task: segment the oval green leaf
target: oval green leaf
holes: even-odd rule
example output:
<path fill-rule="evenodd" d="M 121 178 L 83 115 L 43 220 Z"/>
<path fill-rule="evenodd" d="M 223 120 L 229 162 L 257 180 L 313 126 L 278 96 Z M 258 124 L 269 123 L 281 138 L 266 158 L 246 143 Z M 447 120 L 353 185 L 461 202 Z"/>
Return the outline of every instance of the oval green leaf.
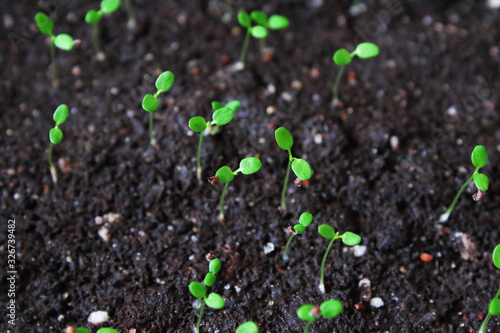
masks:
<path fill-rule="evenodd" d="M 289 26 L 289 20 L 286 18 L 280 15 L 272 15 L 269 19 L 268 24 L 269 28 L 275 30 L 286 28 Z"/>
<path fill-rule="evenodd" d="M 119 8 L 120 4 L 120 0 L 103 0 L 101 3 L 101 9 L 104 14 L 110 14 L 117 10 Z"/>
<path fill-rule="evenodd" d="M 217 101 L 214 101 L 211 103 L 213 111 L 215 111 L 223 107 L 224 107 L 224 103 L 223 105 L 222 103 Z"/>
<path fill-rule="evenodd" d="M 258 24 L 263 26 L 267 26 L 268 25 L 268 21 L 267 16 L 264 12 L 257 10 L 255 10 L 250 13 L 250 15 L 251 19 L 255 21 Z"/>
<path fill-rule="evenodd" d="M 333 239 L 335 236 L 335 232 L 334 228 L 328 225 L 324 224 L 323 224 L 318 227 L 318 231 L 321 236 L 328 239 Z"/>
<path fill-rule="evenodd" d="M 489 305 L 488 311 L 491 315 L 495 316 L 500 314 L 500 299 L 496 298 L 495 298 L 493 299 L 492 299 Z"/>
<path fill-rule="evenodd" d="M 352 246 L 358 245 L 361 241 L 361 237 L 358 235 L 354 233 L 347 231 L 349 232 L 345 232 L 342 236 L 342 239 L 343 243 L 347 245 Z"/>
<path fill-rule="evenodd" d="M 174 82 L 174 75 L 171 71 L 166 71 L 161 74 L 160 74 L 155 83 L 155 85 L 158 91 L 163 92 L 167 92 L 172 86 Z"/>
<path fill-rule="evenodd" d="M 316 318 L 310 314 L 314 308 L 314 305 L 308 304 L 298 307 L 297 314 L 299 318 L 300 319 L 306 321 L 312 321 Z"/>
<path fill-rule="evenodd" d="M 352 59 L 352 57 L 348 50 L 344 49 L 338 49 L 334 54 L 333 59 L 336 65 L 341 66 L 346 65 L 351 63 Z"/>
<path fill-rule="evenodd" d="M 72 37 L 70 35 L 66 34 L 58 34 L 54 41 L 55 46 L 63 50 L 68 51 L 72 50 L 74 46 L 73 41 L 74 41 Z"/>
<path fill-rule="evenodd" d="M 56 123 L 57 126 L 65 122 L 67 119 L 69 113 L 69 109 L 67 105 L 63 104 L 62 104 L 58 106 L 53 115 L 53 119 Z"/>
<path fill-rule="evenodd" d="M 249 15 L 244 11 L 240 11 L 238 14 L 238 21 L 242 27 L 249 28 L 251 24 L 251 20 Z"/>
<path fill-rule="evenodd" d="M 120 333 L 115 329 L 107 327 L 103 327 L 103 328 L 98 329 L 96 333 Z"/>
<path fill-rule="evenodd" d="M 83 327 L 78 327 L 77 329 L 76 327 L 75 333 L 90 333 L 90 332 L 87 328 Z"/>
<path fill-rule="evenodd" d="M 189 128 L 195 132 L 199 132 L 199 133 L 203 132 L 206 128 L 207 127 L 206 122 L 204 118 L 200 116 L 198 116 L 191 118 L 189 121 Z"/>
<path fill-rule="evenodd" d="M 229 102 L 224 106 L 231 108 L 235 113 L 239 108 L 240 106 L 240 102 L 238 100 L 234 100 Z"/>
<path fill-rule="evenodd" d="M 242 160 L 241 159 L 240 166 L 241 172 L 246 175 L 252 174 L 258 171 L 261 167 L 261 160 L 255 157 L 249 157 Z"/>
<path fill-rule="evenodd" d="M 492 255 L 492 259 L 494 264 L 497 269 L 500 269 L 500 244 L 498 244 L 495 248 Z"/>
<path fill-rule="evenodd" d="M 147 94 L 143 99 L 142 104 L 143 109 L 148 112 L 154 112 L 159 106 L 159 101 L 155 96 L 151 94 Z"/>
<path fill-rule="evenodd" d="M 328 300 L 323 302 L 320 306 L 320 308 L 321 314 L 324 318 L 329 319 L 333 318 L 339 315 L 343 310 L 343 306 L 341 302 L 337 300 L 333 299 L 332 300 Z"/>
<path fill-rule="evenodd" d="M 294 159 L 292 163 L 292 169 L 298 178 L 305 181 L 310 179 L 312 174 L 311 168 L 307 161 L 306 161 L 302 159 Z"/>
<path fill-rule="evenodd" d="M 100 16 L 96 10 L 91 10 L 86 14 L 85 19 L 85 21 L 89 24 L 95 24 L 99 22 L 100 18 Z"/>
<path fill-rule="evenodd" d="M 303 226 L 305 227 L 309 226 L 313 219 L 313 217 L 311 213 L 305 212 L 303 213 L 302 213 L 299 219 L 299 223 Z"/>
<path fill-rule="evenodd" d="M 211 260 L 209 264 L 209 271 L 214 274 L 217 274 L 219 271 L 221 267 L 221 262 L 219 258 L 214 258 L 216 259 Z"/>
<path fill-rule="evenodd" d="M 487 176 L 483 174 L 477 172 L 473 174 L 473 176 L 474 182 L 479 190 L 483 191 L 487 191 L 489 187 L 489 180 Z"/>
<path fill-rule="evenodd" d="M 213 118 L 213 122 L 218 125 L 224 125 L 230 122 L 234 116 L 234 112 L 231 108 L 225 107 L 219 109 L 214 112 L 212 118 Z"/>
<path fill-rule="evenodd" d="M 51 35 L 53 30 L 53 23 L 49 16 L 48 16 L 44 13 L 40 12 L 36 14 L 35 19 L 36 22 L 39 29 L 41 33 L 48 35 Z"/>
<path fill-rule="evenodd" d="M 266 28 L 262 26 L 258 25 L 256 26 L 251 28 L 251 33 L 254 38 L 261 39 L 266 38 L 268 33 Z"/>
<path fill-rule="evenodd" d="M 49 137 L 50 141 L 54 144 L 56 144 L 60 143 L 63 137 L 63 132 L 58 128 L 52 128 L 49 133 Z"/>
<path fill-rule="evenodd" d="M 194 281 L 190 283 L 188 288 L 192 295 L 197 298 L 200 299 L 204 298 L 206 294 L 206 286 L 196 281 Z"/>
<path fill-rule="evenodd" d="M 294 230 L 298 233 L 296 234 L 301 234 L 305 231 L 305 227 L 304 226 L 300 224 L 296 224 L 294 227 Z"/>
<path fill-rule="evenodd" d="M 284 150 L 290 150 L 293 145 L 293 138 L 291 134 L 287 129 L 283 127 L 279 127 L 275 132 L 275 135 L 276 141 L 279 147 Z"/>
<path fill-rule="evenodd" d="M 222 309 L 224 306 L 224 301 L 221 296 L 215 293 L 210 293 L 206 300 L 206 304 L 210 307 L 214 309 Z"/>
<path fill-rule="evenodd" d="M 355 54 L 359 57 L 363 59 L 377 56 L 379 53 L 379 47 L 372 43 L 366 42 L 360 44 L 356 47 Z"/>
<path fill-rule="evenodd" d="M 488 155 L 484 146 L 480 145 L 479 145 L 474 148 L 471 158 L 473 164 L 476 168 L 480 168 L 484 167 L 487 163 L 488 159 Z"/>
<path fill-rule="evenodd" d="M 216 173 L 216 177 L 218 177 L 218 181 L 221 183 L 227 183 L 233 180 L 234 179 L 234 175 L 231 169 L 228 166 L 224 166 L 219 169 L 218 169 Z"/>
<path fill-rule="evenodd" d="M 247 321 L 239 326 L 236 330 L 236 333 L 258 333 L 258 327 L 255 323 L 251 321 Z"/>
<path fill-rule="evenodd" d="M 211 287 L 214 283 L 216 279 L 216 275 L 211 272 L 210 272 L 206 274 L 204 281 L 206 286 Z"/>

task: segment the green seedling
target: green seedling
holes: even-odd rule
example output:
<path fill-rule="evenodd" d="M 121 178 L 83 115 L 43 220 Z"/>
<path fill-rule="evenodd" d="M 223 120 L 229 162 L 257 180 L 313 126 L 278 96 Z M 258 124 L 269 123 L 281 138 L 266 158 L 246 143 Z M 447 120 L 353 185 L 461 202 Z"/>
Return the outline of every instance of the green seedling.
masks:
<path fill-rule="evenodd" d="M 302 213 L 299 219 L 299 223 L 294 226 L 293 228 L 289 226 L 288 230 L 292 233 L 291 234 L 285 247 L 283 258 L 285 261 L 289 259 L 287 253 L 290 243 L 294 236 L 298 234 L 302 234 L 305 230 L 306 227 L 309 226 L 313 219 L 313 215 L 307 212 L 303 212 L 305 213 Z"/>
<path fill-rule="evenodd" d="M 307 324 L 304 330 L 304 333 L 308 331 L 309 327 L 312 323 L 314 321 L 320 317 L 325 317 L 323 318 L 329 319 L 333 318 L 337 316 L 343 312 L 343 306 L 341 302 L 335 299 L 331 299 L 323 302 L 320 306 L 316 305 L 308 304 L 300 306 L 297 312 L 298 318 L 307 322 Z"/>
<path fill-rule="evenodd" d="M 361 241 L 361 237 L 354 233 L 348 231 L 341 235 L 337 232 L 335 232 L 334 228 L 328 225 L 323 224 L 318 227 L 318 231 L 321 236 L 327 239 L 331 240 L 327 248 L 322 260 L 321 269 L 321 274 L 319 288 L 322 293 L 325 293 L 324 280 L 324 273 L 325 263 L 329 252 L 333 243 L 337 239 L 341 239 L 344 244 L 349 246 L 353 246 L 358 245 Z"/>
<path fill-rule="evenodd" d="M 211 133 L 214 134 L 218 132 L 219 126 L 225 125 L 231 121 L 235 112 L 240 108 L 240 101 L 235 100 L 224 104 L 216 101 L 212 102 L 212 108 L 214 112 L 212 116 L 212 121 L 207 122 L 203 117 L 199 116 L 194 117 L 189 120 L 189 126 L 192 131 L 200 133 L 200 135 L 197 153 L 197 176 L 200 181 L 202 175 L 201 158 L 201 152 L 203 137 L 205 130 L 214 126 L 214 129 L 210 130 Z"/>
<path fill-rule="evenodd" d="M 258 158 L 254 157 L 249 157 L 242 159 L 237 170 L 233 171 L 228 166 L 224 166 L 218 169 L 215 176 L 209 178 L 209 182 L 213 185 L 217 184 L 219 182 L 225 184 L 221 198 L 219 204 L 219 220 L 222 224 L 224 220 L 224 207 L 223 209 L 224 198 L 228 188 L 229 184 L 239 172 L 246 175 L 252 174 L 258 171 L 261 167 L 261 162 Z"/>
<path fill-rule="evenodd" d="M 92 26 L 92 39 L 96 53 L 97 53 L 97 59 L 102 62 L 105 58 L 105 55 L 101 48 L 99 40 L 99 31 L 98 24 L 104 14 L 110 14 L 116 11 L 119 7 L 121 3 L 120 0 L 102 0 L 99 11 L 93 10 L 88 11 L 85 17 L 85 21 Z"/>
<path fill-rule="evenodd" d="M 115 329 L 107 327 L 103 327 L 103 328 L 98 329 L 96 333 L 120 333 Z M 90 333 L 90 331 L 86 328 L 82 327 L 78 327 L 77 329 L 76 327 L 75 333 Z"/>
<path fill-rule="evenodd" d="M 157 91 L 155 94 L 146 94 L 143 99 L 142 104 L 143 109 L 148 112 L 150 116 L 149 123 L 149 129 L 150 141 L 151 145 L 156 145 L 156 141 L 153 130 L 153 117 L 154 111 L 156 111 L 160 104 L 158 98 L 159 93 L 167 92 L 171 88 L 174 82 L 174 75 L 171 71 L 166 71 L 160 74 L 155 83 Z"/>
<path fill-rule="evenodd" d="M 53 119 L 55 122 L 55 126 L 50 130 L 49 135 L 50 143 L 48 155 L 50 170 L 53 182 L 57 185 L 57 173 L 56 168 L 53 162 L 52 157 L 53 145 L 60 143 L 63 137 L 63 133 L 59 126 L 64 123 L 67 119 L 69 112 L 67 105 L 61 103 L 55 111 L 53 115 Z"/>
<path fill-rule="evenodd" d="M 137 23 L 134 11 L 132 5 L 132 1 L 130 0 L 125 0 L 125 8 L 127 12 L 129 19 L 127 25 L 127 26 L 130 30 L 134 30 L 137 24 Z"/>
<path fill-rule="evenodd" d="M 50 70 L 52 83 L 54 87 L 59 87 L 59 82 L 57 76 L 57 68 L 55 54 L 55 49 L 56 47 L 62 50 L 69 51 L 73 49 L 73 39 L 70 35 L 66 34 L 60 34 L 56 36 L 53 33 L 53 29 L 54 25 L 52 19 L 44 13 L 40 12 L 35 16 L 35 20 L 38 27 L 41 33 L 49 36 L 50 38 L 51 61 Z"/>
<path fill-rule="evenodd" d="M 196 332 L 198 333 L 205 305 L 207 305 L 211 308 L 216 309 L 222 309 L 224 306 L 224 300 L 219 294 L 215 293 L 210 293 L 207 297 L 206 287 L 211 287 L 214 283 L 216 279 L 216 275 L 219 271 L 221 267 L 221 263 L 219 259 L 214 256 L 211 251 L 206 257 L 209 262 L 209 271 L 206 275 L 202 283 L 194 281 L 190 283 L 188 287 L 190 292 L 194 297 L 198 299 L 198 303 L 201 303 L 199 316 L 196 327 Z"/>
<path fill-rule="evenodd" d="M 340 66 L 340 69 L 337 75 L 335 83 L 332 90 L 333 92 L 333 99 L 332 103 L 334 106 L 338 105 L 338 89 L 340 82 L 345 66 L 351 63 L 353 57 L 356 56 L 363 59 L 374 57 L 379 54 L 379 47 L 373 43 L 366 42 L 359 44 L 353 52 L 350 52 L 346 49 L 340 49 L 335 52 L 333 59 L 336 65 Z"/>
<path fill-rule="evenodd" d="M 312 174 L 311 168 L 307 161 L 303 159 L 297 158 L 292 156 L 291 149 L 293 145 L 293 138 L 289 131 L 285 127 L 280 127 L 275 131 L 275 135 L 276 141 L 279 147 L 284 150 L 288 152 L 289 156 L 289 160 L 286 173 L 285 180 L 282 192 L 281 201 L 281 205 L 284 210 L 286 207 L 285 197 L 289 175 L 290 166 L 298 178 L 294 183 L 299 186 L 303 183 L 302 182 L 310 179 Z"/>
<path fill-rule="evenodd" d="M 264 12 L 260 11 L 253 11 L 249 14 L 243 10 L 238 13 L 238 21 L 241 26 L 247 30 L 241 54 L 240 53 L 239 62 L 244 69 L 245 63 L 245 59 L 249 43 L 250 37 L 251 36 L 259 40 L 260 44 L 259 44 L 261 53 L 264 53 L 265 49 L 265 39 L 269 33 L 267 29 L 276 30 L 286 28 L 289 24 L 289 20 L 281 15 L 273 15 L 268 18 Z M 252 27 L 252 21 L 253 21 L 257 24 Z"/>
<path fill-rule="evenodd" d="M 479 333 L 485 333 L 490 320 L 491 316 L 495 316 L 500 315 L 500 299 L 498 298 L 500 295 L 500 286 L 494 298 L 490 302 L 488 309 L 488 313 L 483 322 L 478 332 Z M 500 243 L 495 248 L 493 252 L 492 259 L 494 264 L 497 269 L 500 269 Z"/>
<path fill-rule="evenodd" d="M 236 333 L 258 333 L 258 327 L 255 323 L 251 321 L 247 321 L 239 326 L 236 330 Z"/>
<path fill-rule="evenodd" d="M 458 199 L 463 191 L 472 180 L 473 180 L 478 190 L 476 194 L 473 195 L 473 200 L 477 201 L 481 200 L 484 196 L 489 187 L 489 180 L 487 176 L 483 174 L 478 172 L 480 168 L 484 167 L 487 163 L 488 159 L 488 155 L 484 146 L 479 145 L 474 148 L 471 157 L 472 163 L 476 168 L 471 176 L 462 186 L 454 198 L 452 203 L 448 210 L 440 216 L 440 222 L 444 223 L 447 221 L 450 215 L 456 204 Z"/>

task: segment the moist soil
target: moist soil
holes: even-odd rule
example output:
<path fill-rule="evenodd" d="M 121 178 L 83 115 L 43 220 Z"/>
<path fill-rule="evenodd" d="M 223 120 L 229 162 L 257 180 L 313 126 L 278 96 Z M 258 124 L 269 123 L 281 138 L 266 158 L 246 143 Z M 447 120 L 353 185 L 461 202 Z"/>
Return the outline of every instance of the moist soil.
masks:
<path fill-rule="evenodd" d="M 32 1 L 2 2 L 4 34 L 0 63 L 1 69 L 0 178 L 2 231 L 1 235 L 2 281 L 7 279 L 7 220 L 15 220 L 16 254 L 16 326 L 8 325 L 4 305 L 0 329 L 12 332 L 59 332 L 69 325 L 97 328 L 108 325 L 122 332 L 192 332 L 199 315 L 187 286 L 192 281 L 202 281 L 209 268 L 204 256 L 211 251 L 223 262 L 211 291 L 221 294 L 226 302 L 223 310 L 204 309 L 200 332 L 233 332 L 243 321 L 254 320 L 262 332 L 302 332 L 306 324 L 296 316 L 297 307 L 335 298 L 344 304 L 344 312 L 333 320 L 317 319 L 308 332 L 476 332 L 498 287 L 498 274 L 491 260 L 491 253 L 500 239 L 497 208 L 500 204 L 498 154 L 500 136 L 498 111 L 500 14 L 482 1 L 366 1 L 366 12 L 350 14 L 351 1 L 233 1 L 231 23 L 222 22 L 223 1 L 138 1 L 134 6 L 139 24 L 134 32 L 127 31 L 127 15 L 123 9 L 101 20 L 101 42 L 108 58 L 103 62 L 96 61 L 89 26 L 83 22 L 86 11 L 98 7 L 100 1 L 56 1 L 43 4 Z M 256 39 L 251 41 L 245 70 L 235 71 L 232 66 L 239 56 L 244 37 L 236 28 L 235 12 L 258 9 L 287 16 L 293 24 L 283 31 L 271 31 L 266 41 L 272 58 L 262 59 Z M 198 137 L 188 130 L 188 118 L 197 115 L 210 119 L 212 101 L 240 100 L 241 105 L 232 122 L 220 128 L 219 134 L 204 137 L 202 159 L 203 181 L 196 180 L 195 161 Z M 35 13 L 46 8 L 55 20 L 55 33 L 68 33 L 82 41 L 72 52 L 57 51 L 60 88 L 52 88 L 47 74 L 50 58 L 48 43 L 33 24 Z M 293 154 L 309 161 L 314 173 L 309 183 L 297 188 L 289 181 L 286 210 L 279 209 L 288 154 L 277 147 L 273 131 L 281 125 L 289 129 L 294 138 Z M 447 223 L 437 222 L 473 169 L 469 155 L 476 144 L 485 145 L 491 159 L 484 169 L 492 184 L 483 201 L 473 202 L 474 184 L 466 188 Z M 376 42 L 382 51 L 375 59 L 355 59 L 346 69 L 340 89 L 341 106 L 331 107 L 331 88 L 338 70 L 331 59 L 335 50 L 365 41 Z M 246 156 L 260 156 L 263 168 L 254 175 L 237 175 L 226 194 L 226 226 L 216 220 L 223 184 L 211 185 L 205 180 L 224 164 L 234 168 Z M 328 257 L 325 275 L 326 294 L 318 290 L 321 260 L 329 242 L 317 233 L 319 224 L 329 224 L 341 233 L 351 231 L 359 234 L 367 251 L 361 255 L 337 240 Z M 160 96 L 161 104 L 153 119 L 158 146 L 148 144 L 148 114 L 140 108 L 143 95 L 155 92 L 154 80 L 165 69 L 176 74 L 173 88 Z M 59 184 L 52 184 L 47 159 L 52 112 L 63 102 L 71 108 L 62 143 L 54 147 L 54 159 L 58 162 Z M 288 230 L 306 210 L 314 215 L 314 223 L 292 241 L 288 262 L 281 258 L 289 234 Z M 90 312 L 107 310 L 110 321 L 96 326 L 86 323 Z M 8 303 L 7 284 L 2 283 L 1 304 Z M 383 300 L 382 307 L 371 306 L 369 297 Z M 372 288 L 359 287 L 360 279 L 369 279 Z M 496 317 L 489 325 L 493 332 L 500 332 Z M 432 255 L 431 261 L 421 259 L 422 253 Z M 107 229 L 107 241 L 100 236 Z"/>

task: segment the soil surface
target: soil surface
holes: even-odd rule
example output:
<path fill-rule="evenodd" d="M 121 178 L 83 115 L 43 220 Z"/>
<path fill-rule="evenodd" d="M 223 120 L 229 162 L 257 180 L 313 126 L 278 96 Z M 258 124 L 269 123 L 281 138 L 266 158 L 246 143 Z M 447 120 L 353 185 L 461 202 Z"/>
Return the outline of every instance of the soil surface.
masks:
<path fill-rule="evenodd" d="M 344 304 L 344 313 L 332 320 L 317 319 L 308 332 L 476 332 L 498 286 L 499 274 L 491 260 L 491 252 L 500 241 L 498 209 L 500 202 L 498 186 L 500 137 L 498 102 L 500 83 L 500 13 L 482 1 L 367 1 L 364 13 L 349 12 L 352 1 L 233 1 L 233 19 L 227 24 L 222 21 L 223 1 L 134 1 L 138 25 L 134 32 L 127 31 L 127 13 L 122 9 L 100 21 L 102 47 L 108 56 L 105 62 L 96 61 L 89 26 L 83 22 L 86 11 L 99 7 L 99 1 L 2 1 L 3 33 L 0 58 L 1 87 L 0 157 L 2 282 L 7 278 L 7 220 L 15 220 L 16 254 L 16 326 L 7 325 L 6 306 L 2 306 L 1 331 L 20 332 L 60 332 L 67 326 L 113 327 L 122 332 L 192 332 L 199 315 L 187 286 L 192 281 L 202 281 L 209 268 L 204 256 L 211 250 L 222 262 L 222 268 L 210 290 L 223 296 L 226 303 L 222 310 L 205 309 L 200 332 L 233 332 L 243 321 L 254 320 L 262 332 L 302 332 L 306 324 L 295 315 L 299 305 L 337 298 Z M 266 43 L 273 53 L 271 59 L 262 59 L 256 40 L 251 40 L 245 70 L 237 72 L 231 66 L 238 58 L 245 35 L 238 30 L 235 15 L 239 9 L 260 9 L 289 17 L 292 26 L 282 31 L 271 31 Z M 195 167 L 198 138 L 186 126 L 190 117 L 197 115 L 210 119 L 212 101 L 242 101 L 235 118 L 215 135 L 204 137 L 202 160 L 204 181 L 197 181 Z M 314 173 L 307 186 L 295 187 L 290 178 L 286 211 L 278 210 L 288 154 L 277 147 L 273 131 L 281 125 L 289 129 L 295 139 L 293 154 L 309 161 Z M 72 52 L 57 51 L 60 88 L 52 88 L 48 76 L 50 54 L 47 41 L 33 25 L 36 12 L 47 11 L 55 21 L 55 33 L 68 33 L 82 41 Z M 482 170 L 489 178 L 492 186 L 482 201 L 474 202 L 475 185 L 467 187 L 447 223 L 437 222 L 473 169 L 469 155 L 476 144 L 483 144 L 489 153 L 490 163 Z M 346 69 L 340 89 L 341 106 L 331 107 L 331 88 L 338 70 L 331 59 L 335 50 L 365 41 L 378 43 L 381 52 L 375 59 L 355 59 Z M 225 199 L 228 226 L 218 223 L 218 202 L 224 185 L 211 185 L 205 180 L 224 164 L 234 169 L 243 157 L 260 155 L 263 167 L 256 174 L 235 176 Z M 340 232 L 351 231 L 360 234 L 367 253 L 360 254 L 338 241 L 331 247 L 325 277 L 326 295 L 318 290 L 321 260 L 329 242 L 317 234 L 319 224 L 329 224 Z M 153 119 L 158 147 L 149 146 L 148 114 L 140 108 L 143 95 L 155 92 L 154 81 L 164 69 L 175 73 L 175 82 L 170 92 L 160 95 L 161 104 Z M 51 181 L 47 158 L 53 110 L 63 102 L 71 108 L 62 142 L 53 149 L 60 179 L 56 187 Z M 293 238 L 287 263 L 281 257 L 289 233 L 287 229 L 307 210 L 315 219 L 302 235 Z M 90 312 L 107 311 L 111 320 L 98 326 L 86 323 Z M 8 304 L 7 284 L 2 283 L 1 304 Z M 489 326 L 493 332 L 500 332 L 499 319 L 493 318 Z M 370 296 L 384 301 L 380 308 L 370 305 Z M 372 283 L 369 290 L 358 285 L 364 277 Z M 432 255 L 432 261 L 420 260 L 423 253 Z"/>

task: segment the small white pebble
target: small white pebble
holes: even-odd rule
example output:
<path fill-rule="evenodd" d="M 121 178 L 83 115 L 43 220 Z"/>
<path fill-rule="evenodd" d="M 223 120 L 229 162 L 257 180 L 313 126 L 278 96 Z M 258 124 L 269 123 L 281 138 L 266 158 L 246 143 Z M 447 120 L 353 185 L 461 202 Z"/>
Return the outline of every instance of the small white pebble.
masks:
<path fill-rule="evenodd" d="M 268 242 L 263 248 L 264 249 L 264 253 L 267 254 L 272 253 L 270 252 L 274 251 L 275 247 L 273 243 L 272 242 Z"/>
<path fill-rule="evenodd" d="M 275 85 L 273 83 L 269 83 L 266 88 L 265 94 L 266 93 L 267 95 L 271 95 L 275 93 L 276 91 Z"/>
<path fill-rule="evenodd" d="M 293 95 L 288 92 L 283 92 L 281 96 L 282 99 L 287 102 L 291 102 L 293 99 Z"/>
<path fill-rule="evenodd" d="M 60 323 L 64 318 L 64 315 L 60 314 L 57 318 L 57 319 Z"/>
<path fill-rule="evenodd" d="M 231 286 L 230 284 L 226 284 L 224 287 L 225 290 L 229 290 Z"/>
<path fill-rule="evenodd" d="M 106 227 L 101 227 L 98 231 L 99 236 L 106 242 L 110 241 L 109 240 L 109 229 Z"/>
<path fill-rule="evenodd" d="M 109 316 L 107 312 L 105 311 L 93 311 L 89 316 L 87 322 L 96 325 L 109 321 Z"/>
<path fill-rule="evenodd" d="M 455 106 L 452 106 L 447 109 L 447 114 L 451 116 L 455 116 L 457 114 L 457 110 Z"/>
<path fill-rule="evenodd" d="M 266 109 L 266 113 L 270 115 L 274 114 L 276 112 L 276 108 L 273 106 L 268 106 Z"/>
<path fill-rule="evenodd" d="M 298 91 L 302 89 L 302 83 L 298 80 L 293 80 L 291 84 L 291 86 L 293 89 Z"/>
<path fill-rule="evenodd" d="M 234 287 L 236 292 L 239 294 L 241 292 L 241 288 L 238 286 L 236 286 Z"/>
<path fill-rule="evenodd" d="M 103 222 L 103 218 L 99 216 L 96 216 L 94 222 L 95 220 L 95 224 L 97 225 L 101 225 Z"/>
<path fill-rule="evenodd" d="M 188 259 L 191 261 L 195 259 L 195 256 L 194 255 L 190 255 Z"/>
<path fill-rule="evenodd" d="M 384 304 L 383 300 L 379 297 L 375 297 L 371 299 L 370 304 L 371 306 L 375 308 L 379 308 L 383 306 Z"/>
<path fill-rule="evenodd" d="M 116 87 L 112 87 L 110 90 L 111 95 L 117 95 L 119 93 L 119 89 Z"/>
<path fill-rule="evenodd" d="M 3 23 L 5 28 L 9 29 L 13 27 L 15 23 L 15 22 L 12 16 L 8 14 L 5 14 L 3 18 Z"/>
<path fill-rule="evenodd" d="M 396 151 L 399 147 L 399 140 L 397 136 L 391 136 L 390 140 L 390 144 L 393 151 Z"/>
<path fill-rule="evenodd" d="M 21 197 L 22 196 L 18 193 L 15 193 L 13 197 L 15 200 L 19 200 Z"/>
<path fill-rule="evenodd" d="M 366 254 L 367 248 L 365 245 L 357 245 L 353 247 L 354 255 L 356 257 L 360 257 Z"/>
<path fill-rule="evenodd" d="M 365 278 L 364 278 L 360 280 L 358 284 L 358 287 L 362 287 L 363 285 L 370 286 L 371 286 L 371 281 L 369 279 Z"/>
<path fill-rule="evenodd" d="M 272 300 L 271 299 L 268 303 L 269 306 L 273 306 L 274 305 L 274 301 Z"/>
<path fill-rule="evenodd" d="M 495 9 L 500 8 L 500 0 L 488 0 L 487 2 L 487 6 L 490 8 Z"/>
<path fill-rule="evenodd" d="M 322 142 L 322 135 L 318 133 L 319 134 L 315 134 L 314 137 L 314 142 L 317 144 L 321 144 Z"/>

